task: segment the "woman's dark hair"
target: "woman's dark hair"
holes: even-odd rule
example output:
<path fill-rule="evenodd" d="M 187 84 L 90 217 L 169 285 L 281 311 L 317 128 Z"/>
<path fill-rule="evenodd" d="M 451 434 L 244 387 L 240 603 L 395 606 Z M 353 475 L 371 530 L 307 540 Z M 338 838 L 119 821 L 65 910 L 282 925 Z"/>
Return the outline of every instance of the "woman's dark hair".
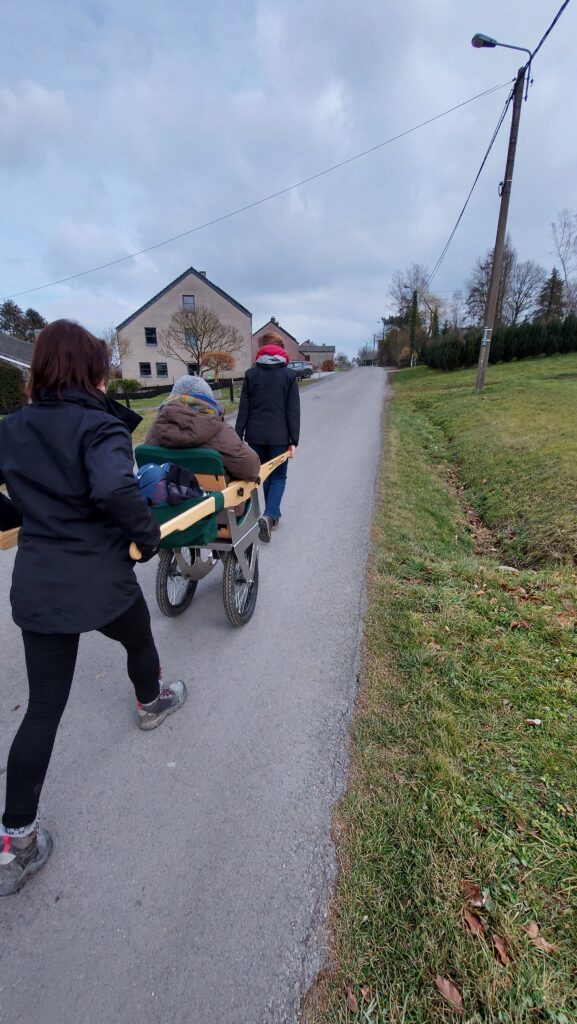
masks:
<path fill-rule="evenodd" d="M 41 393 L 56 392 L 60 398 L 62 389 L 74 384 L 95 395 L 99 395 L 98 385 L 109 376 L 109 354 L 105 341 L 97 338 L 77 323 L 64 319 L 60 319 L 49 324 L 40 331 L 34 344 L 28 386 L 28 392 L 32 400 L 39 400 Z"/>

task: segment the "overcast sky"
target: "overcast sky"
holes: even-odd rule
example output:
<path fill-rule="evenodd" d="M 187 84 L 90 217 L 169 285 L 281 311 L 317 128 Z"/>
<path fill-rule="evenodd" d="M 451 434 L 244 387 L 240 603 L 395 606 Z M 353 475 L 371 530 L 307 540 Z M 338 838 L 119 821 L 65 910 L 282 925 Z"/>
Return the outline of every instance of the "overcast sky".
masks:
<path fill-rule="evenodd" d="M 1 0 L 0 9 L 0 292 L 1 298 L 130 253 L 258 199 L 382 141 L 490 87 L 511 79 L 524 56 L 504 49 L 474 50 L 469 41 L 477 30 L 532 49 L 560 6 L 561 0 L 330 0 L 155 0 Z M 389 146 L 260 207 L 127 262 L 62 285 L 18 297 L 21 306 L 33 305 L 49 319 L 72 316 L 96 332 L 120 321 L 192 264 L 252 311 L 255 330 L 274 314 L 291 333 L 354 354 L 391 307 L 386 293 L 392 272 L 415 261 L 433 266 L 471 184 L 507 95 L 502 89 Z M 574 77 L 577 3 L 570 5 L 534 63 L 534 84 L 523 108 L 509 225 L 519 255 L 552 267 L 550 222 L 564 206 L 577 211 L 577 161 Z M 445 296 L 464 285 L 474 259 L 493 245 L 507 134 L 504 129 L 434 287 Z"/>

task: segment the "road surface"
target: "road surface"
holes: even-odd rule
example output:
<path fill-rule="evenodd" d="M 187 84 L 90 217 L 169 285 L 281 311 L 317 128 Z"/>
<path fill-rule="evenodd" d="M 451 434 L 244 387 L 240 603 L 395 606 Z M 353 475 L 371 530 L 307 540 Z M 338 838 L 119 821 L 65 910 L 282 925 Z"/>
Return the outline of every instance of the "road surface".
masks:
<path fill-rule="evenodd" d="M 154 601 L 155 560 L 138 570 L 150 606 L 166 679 L 184 677 L 190 689 L 186 707 L 149 735 L 136 728 L 132 694 L 118 647 L 96 634 L 83 636 L 72 695 L 59 732 L 41 804 L 42 818 L 55 837 L 51 863 L 16 896 L 0 901 L 0 1022 L 17 1024 L 219 1024 L 283 1024 L 296 1020 L 300 998 L 322 962 L 326 908 L 336 865 L 330 835 L 331 813 L 345 783 L 347 732 L 356 692 L 364 576 L 387 378 L 379 369 L 355 369 L 302 390 L 302 443 L 290 468 L 282 523 L 269 546 L 262 548 L 260 589 L 255 616 L 244 629 L 232 629 L 222 606 L 220 567 L 200 584 L 193 604 L 180 619 L 162 618 Z M 26 683 L 20 636 L 10 617 L 8 597 L 13 554 L 0 554 L 0 637 L 3 681 L 0 715 L 0 784 L 4 782 L 7 751 L 25 704 Z"/>

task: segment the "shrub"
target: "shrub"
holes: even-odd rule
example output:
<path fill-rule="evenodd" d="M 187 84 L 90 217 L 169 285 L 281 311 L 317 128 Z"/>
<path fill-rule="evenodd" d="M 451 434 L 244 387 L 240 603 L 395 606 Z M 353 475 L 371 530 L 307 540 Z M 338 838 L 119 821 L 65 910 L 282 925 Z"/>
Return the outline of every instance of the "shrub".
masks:
<path fill-rule="evenodd" d="M 120 392 L 128 395 L 136 393 L 141 388 L 141 384 L 138 380 L 127 378 L 129 379 L 123 379 L 118 382 Z"/>
<path fill-rule="evenodd" d="M 8 412 L 24 404 L 26 400 L 24 384 L 24 380 L 21 371 L 14 365 L 0 360 L 0 412 Z"/>
<path fill-rule="evenodd" d="M 323 362 L 321 368 L 322 372 L 330 372 L 334 371 L 335 367 L 335 363 L 332 359 L 328 359 Z"/>

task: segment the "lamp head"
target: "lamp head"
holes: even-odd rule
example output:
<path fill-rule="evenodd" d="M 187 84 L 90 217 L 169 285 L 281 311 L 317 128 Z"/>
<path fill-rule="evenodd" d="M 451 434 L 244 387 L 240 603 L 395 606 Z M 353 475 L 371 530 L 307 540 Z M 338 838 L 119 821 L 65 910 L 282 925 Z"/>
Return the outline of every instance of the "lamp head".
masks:
<path fill-rule="evenodd" d="M 474 48 L 493 48 L 498 45 L 497 40 L 482 33 L 478 33 L 473 36 L 471 43 Z"/>

